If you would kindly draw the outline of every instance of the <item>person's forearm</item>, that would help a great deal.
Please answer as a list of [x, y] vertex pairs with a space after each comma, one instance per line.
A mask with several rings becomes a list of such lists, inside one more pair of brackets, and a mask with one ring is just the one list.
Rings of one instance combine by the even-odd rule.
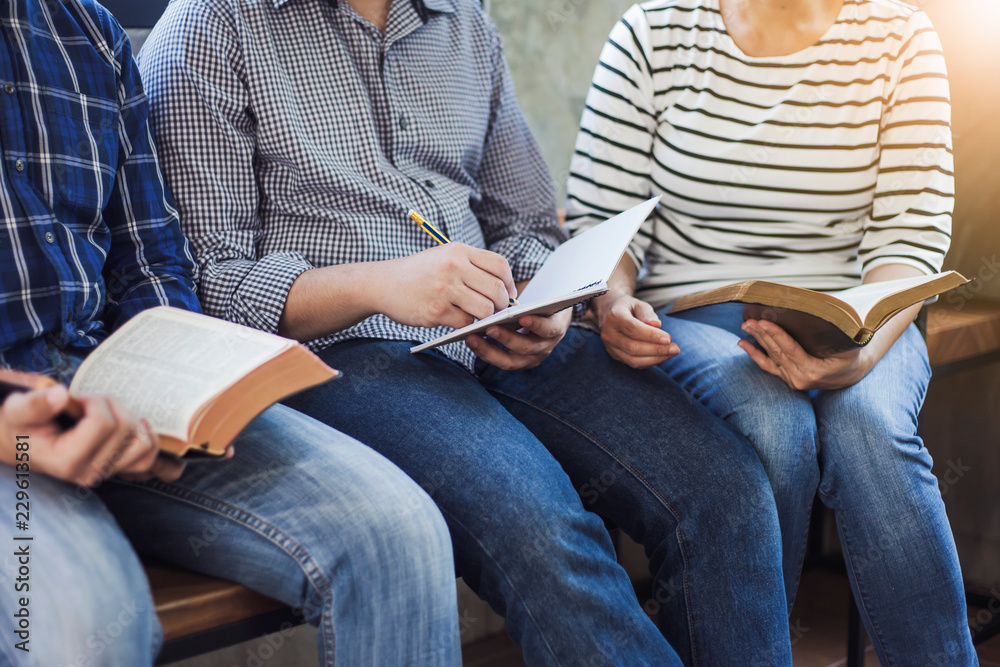
[[304, 342], [325, 336], [343, 330], [379, 312], [376, 298], [378, 290], [375, 284], [379, 263], [367, 262], [327, 266], [305, 271], [295, 281], [289, 291], [279, 325], [278, 334]]
[[[876, 334], [868, 345], [863, 349], [866, 356], [869, 368], [873, 367], [885, 354], [915, 319], [923, 306], [923, 301], [900, 312], [886, 323]], [[911, 266], [899, 264], [879, 266], [866, 275], [864, 282], [866, 284], [920, 276], [925, 275], [921, 271]]]

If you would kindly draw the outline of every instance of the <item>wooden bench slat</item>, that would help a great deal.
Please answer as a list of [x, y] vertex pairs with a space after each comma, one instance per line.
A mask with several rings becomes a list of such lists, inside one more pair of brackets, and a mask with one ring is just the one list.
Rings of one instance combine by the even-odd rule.
[[239, 584], [160, 564], [146, 564], [146, 572], [151, 585], [155, 607], [162, 626], [165, 640], [174, 639], [243, 620], [286, 607], [283, 603], [255, 592]]
[[969, 302], [960, 311], [949, 305], [939, 302], [928, 307], [927, 336], [928, 351], [932, 367], [938, 367], [963, 361], [1000, 351], [1000, 303], [990, 302]]

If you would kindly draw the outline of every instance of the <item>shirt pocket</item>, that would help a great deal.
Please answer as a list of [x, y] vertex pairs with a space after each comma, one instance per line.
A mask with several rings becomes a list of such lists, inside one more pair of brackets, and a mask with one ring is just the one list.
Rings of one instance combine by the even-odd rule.
[[48, 134], [48, 147], [41, 146], [41, 151], [48, 161], [52, 176], [52, 186], [63, 202], [73, 208], [99, 212], [106, 206], [114, 183], [119, 153], [118, 129], [119, 111], [117, 104], [108, 100], [62, 90], [43, 96]]

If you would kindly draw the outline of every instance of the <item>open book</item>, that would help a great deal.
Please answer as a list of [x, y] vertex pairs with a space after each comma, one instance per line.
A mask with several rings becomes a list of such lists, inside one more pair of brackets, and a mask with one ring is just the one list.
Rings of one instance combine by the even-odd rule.
[[249, 422], [269, 406], [287, 396], [339, 376], [339, 372], [328, 367], [317, 356], [295, 341], [210, 317], [170, 307], [156, 307], [136, 315], [94, 350], [84, 361], [70, 385], [70, 395], [110, 395], [135, 416], [148, 418], [154, 431], [160, 435], [161, 449], [178, 456], [223, 455], [228, 445]]
[[783, 328], [812, 356], [823, 357], [866, 345], [877, 330], [898, 313], [912, 305], [929, 299], [968, 282], [960, 273], [950, 272], [867, 284], [845, 290], [825, 293], [761, 280], [750, 280], [679, 298], [667, 314], [672, 315], [695, 308], [718, 304], [736, 304], [726, 313], [717, 313], [721, 318], [762, 319], [774, 322]]
[[428, 342], [411, 348], [411, 354], [463, 339], [472, 334], [479, 333], [494, 325], [516, 324], [518, 318], [528, 315], [548, 316], [586, 300], [607, 293], [607, 283], [635, 234], [659, 201], [659, 196], [634, 207], [574, 237], [557, 248], [545, 261], [518, 298], [519, 304], [500, 311], [489, 317]]

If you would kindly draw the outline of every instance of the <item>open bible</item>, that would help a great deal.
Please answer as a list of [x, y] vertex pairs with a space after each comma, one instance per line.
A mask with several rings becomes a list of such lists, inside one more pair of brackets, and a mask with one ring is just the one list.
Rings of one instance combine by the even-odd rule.
[[712, 313], [717, 323], [724, 325], [749, 319], [762, 319], [774, 322], [785, 330], [812, 356], [823, 357], [864, 346], [870, 341], [876, 331], [897, 314], [912, 305], [929, 299], [968, 282], [960, 273], [950, 272], [867, 284], [844, 290], [826, 293], [760, 280], [749, 280], [679, 298], [667, 314], [673, 315], [699, 307], [712, 306], [720, 312]]
[[339, 372], [328, 367], [317, 356], [295, 341], [210, 317], [170, 307], [157, 307], [136, 315], [101, 344], [84, 361], [70, 385], [70, 395], [111, 395], [136, 417], [146, 417], [160, 437], [162, 450], [178, 456], [221, 456], [243, 428], [267, 407], [287, 396], [339, 376]]
[[642, 203], [574, 237], [556, 248], [539, 269], [518, 298], [519, 304], [497, 312], [491, 316], [423, 344], [412, 347], [410, 351], [414, 353], [464, 339], [469, 335], [482, 332], [494, 325], [516, 325], [518, 318], [529, 315], [548, 316], [586, 300], [607, 293], [607, 283], [635, 234], [659, 201], [659, 196]]

